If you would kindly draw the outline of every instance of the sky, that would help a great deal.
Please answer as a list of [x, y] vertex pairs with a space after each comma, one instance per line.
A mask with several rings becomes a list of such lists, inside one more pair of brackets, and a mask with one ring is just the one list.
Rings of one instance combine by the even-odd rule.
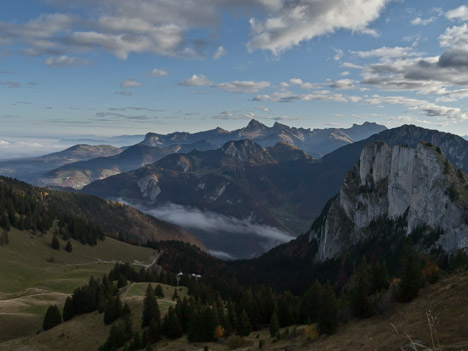
[[0, 1], [0, 148], [34, 138], [53, 138], [142, 134], [149, 132], [197, 131], [219, 127], [233, 129], [245, 126], [252, 117], [270, 126], [276, 121], [292, 126], [309, 128], [346, 127], [366, 121], [376, 122], [391, 127], [408, 123], [463, 135], [468, 134], [468, 3], [460, 0], [397, 0], [43, 0]]

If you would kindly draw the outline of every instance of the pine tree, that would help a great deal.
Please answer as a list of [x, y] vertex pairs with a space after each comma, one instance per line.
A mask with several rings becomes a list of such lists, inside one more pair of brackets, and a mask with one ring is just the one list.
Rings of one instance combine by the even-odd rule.
[[115, 296], [115, 297], [109, 300], [106, 306], [104, 313], [104, 323], [107, 325], [112, 323], [117, 319], [122, 316], [122, 312], [123, 312], [121, 301], [118, 295]]
[[159, 325], [160, 321], [160, 313], [158, 304], [153, 290], [150, 284], [149, 284], [146, 290], [146, 293], [144, 301], [144, 306], [142, 318], [142, 327], [150, 326], [149, 325], [152, 319]]
[[272, 315], [269, 326], [270, 335], [271, 337], [275, 337], [278, 336], [279, 332], [279, 324], [278, 317], [276, 311]]
[[118, 280], [117, 284], [117, 288], [121, 288], [126, 286], [128, 284], [126, 276], [122, 274], [120, 274]]
[[72, 246], [72, 244], [70, 240], [68, 240], [66, 245], [65, 250], [66, 252], [71, 253], [73, 249]]
[[314, 323], [318, 320], [318, 317], [321, 305], [321, 299], [323, 295], [323, 286], [316, 279], [311, 287], [305, 294], [303, 298], [301, 310], [303, 322], [307, 324]]
[[351, 305], [353, 314], [359, 318], [366, 318], [372, 316], [372, 306], [369, 297], [371, 290], [371, 285], [369, 277], [369, 268], [365, 259], [364, 258], [357, 272], [357, 280], [356, 285], [353, 291]]
[[402, 258], [402, 264], [401, 279], [399, 287], [399, 297], [400, 301], [405, 302], [411, 301], [418, 296], [419, 291], [421, 287], [422, 282], [421, 267], [418, 256], [417, 252], [411, 249], [407, 249], [404, 254]]
[[161, 332], [159, 322], [156, 322], [155, 319], [151, 319], [149, 323], [148, 332], [149, 330], [149, 336], [152, 343], [153, 343], [159, 340], [161, 336]]
[[51, 242], [51, 246], [54, 250], [58, 250], [60, 249], [60, 245], [59, 241], [56, 236], [57, 235], [53, 235], [52, 241]]
[[173, 307], [170, 307], [164, 319], [163, 327], [163, 331], [166, 337], [173, 340], [178, 338], [182, 336], [183, 332], [180, 323]]
[[165, 297], [162, 287], [159, 283], [155, 288], [154, 293], [156, 297], [163, 298]]
[[56, 304], [52, 306], [49, 306], [45, 315], [43, 323], [43, 328], [44, 330], [48, 330], [62, 323], [62, 318], [60, 314], [60, 312]]
[[67, 298], [64, 305], [63, 312], [63, 321], [67, 321], [73, 318], [74, 316], [74, 312], [72, 299], [69, 297], [67, 297]]
[[338, 325], [338, 305], [335, 293], [332, 286], [328, 283], [324, 286], [323, 295], [321, 301], [321, 307], [319, 313], [318, 326], [320, 333], [332, 334], [335, 332]]
[[242, 310], [241, 314], [239, 316], [237, 323], [237, 334], [241, 336], [247, 336], [251, 333], [252, 329], [252, 327], [246, 311]]

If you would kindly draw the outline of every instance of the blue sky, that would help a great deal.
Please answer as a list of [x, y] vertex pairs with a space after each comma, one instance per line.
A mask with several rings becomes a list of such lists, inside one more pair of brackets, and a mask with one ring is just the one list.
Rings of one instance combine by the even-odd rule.
[[0, 2], [0, 143], [8, 137], [24, 137], [141, 134], [149, 131], [166, 133], [178, 130], [197, 131], [219, 126], [228, 129], [240, 128], [253, 117], [270, 126], [276, 121], [289, 125], [308, 128], [343, 127], [372, 120], [390, 127], [410, 123], [463, 135], [468, 133], [468, 8], [466, 1], [312, 0], [54, 0], [35, 1], [21, 0]]

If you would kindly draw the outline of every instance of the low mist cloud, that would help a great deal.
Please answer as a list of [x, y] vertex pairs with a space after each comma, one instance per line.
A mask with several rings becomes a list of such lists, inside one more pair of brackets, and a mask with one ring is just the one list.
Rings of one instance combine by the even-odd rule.
[[251, 222], [248, 218], [243, 220], [208, 211], [204, 212], [196, 208], [189, 208], [176, 204], [168, 203], [155, 208], [143, 208], [134, 204], [132, 206], [147, 214], [151, 215], [155, 217], [188, 229], [196, 229], [214, 233], [222, 231], [231, 233], [255, 235], [262, 238], [273, 240], [283, 243], [288, 242], [294, 238], [287, 233], [277, 228], [266, 226]]

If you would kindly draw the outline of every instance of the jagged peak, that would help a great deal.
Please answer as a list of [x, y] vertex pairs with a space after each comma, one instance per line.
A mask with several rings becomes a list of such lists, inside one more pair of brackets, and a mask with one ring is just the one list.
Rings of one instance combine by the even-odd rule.
[[249, 129], [268, 128], [265, 125], [258, 121], [254, 119], [252, 119], [248, 124], [246, 128]]

